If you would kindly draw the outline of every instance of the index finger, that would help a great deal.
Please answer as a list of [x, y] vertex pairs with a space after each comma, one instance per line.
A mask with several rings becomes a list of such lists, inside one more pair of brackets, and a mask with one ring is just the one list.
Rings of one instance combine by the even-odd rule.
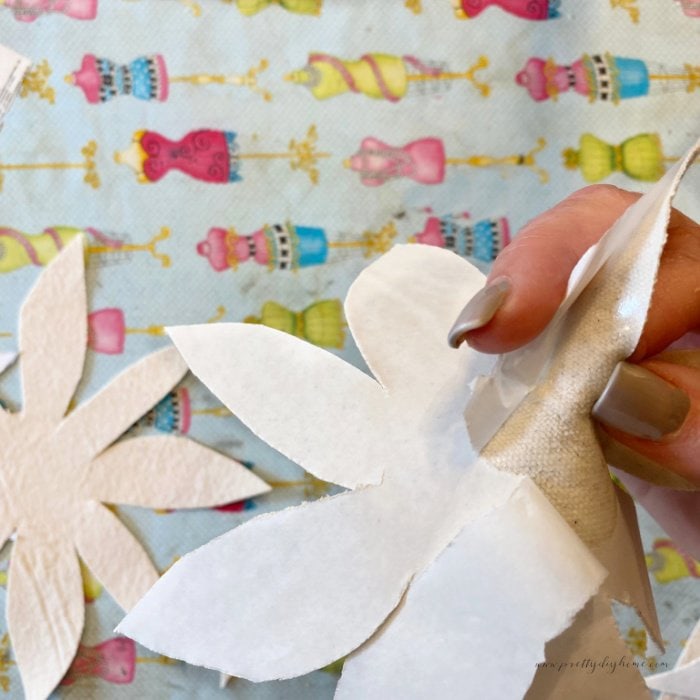
[[[452, 337], [453, 343], [465, 340], [477, 350], [490, 353], [510, 352], [533, 340], [548, 324], [564, 297], [571, 271], [584, 252], [599, 239], [640, 195], [607, 185], [595, 185], [578, 191], [529, 223], [495, 261], [485, 289], [498, 287], [500, 304], [494, 314], [492, 293], [490, 308], [478, 318], [479, 294], [467, 307], [456, 324]], [[700, 326], [700, 227], [677, 210], [673, 210], [668, 230], [669, 236], [664, 251], [644, 331], [632, 359], [639, 360], [658, 352], [688, 331]]]

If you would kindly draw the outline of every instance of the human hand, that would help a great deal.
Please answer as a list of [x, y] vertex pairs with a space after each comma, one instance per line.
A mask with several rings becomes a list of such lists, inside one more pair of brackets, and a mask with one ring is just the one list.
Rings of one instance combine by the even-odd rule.
[[[600, 426], [599, 437], [609, 463], [660, 484], [684, 488], [700, 488], [700, 225], [673, 209], [654, 293], [642, 335], [633, 355], [618, 366], [592, 412]], [[464, 341], [479, 351], [490, 353], [510, 352], [533, 340], [547, 325], [563, 299], [571, 271], [584, 252], [601, 237], [640, 195], [603, 184], [581, 189], [528, 224], [494, 262], [486, 287], [469, 302], [450, 333], [450, 343], [455, 346]], [[679, 342], [686, 348], [696, 346], [697, 350], [667, 350], [668, 346]]]

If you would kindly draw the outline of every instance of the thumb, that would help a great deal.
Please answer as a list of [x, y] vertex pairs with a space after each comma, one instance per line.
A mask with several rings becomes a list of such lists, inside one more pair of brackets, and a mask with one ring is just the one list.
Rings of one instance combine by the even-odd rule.
[[593, 415], [601, 425], [600, 436], [608, 463], [660, 485], [685, 489], [700, 488], [700, 349], [663, 354], [635, 365], [623, 362], [617, 366], [606, 388], [593, 409]]

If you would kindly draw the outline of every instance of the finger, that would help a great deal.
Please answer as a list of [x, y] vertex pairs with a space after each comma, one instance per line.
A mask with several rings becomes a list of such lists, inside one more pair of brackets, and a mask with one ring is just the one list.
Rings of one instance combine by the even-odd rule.
[[[640, 195], [606, 185], [594, 185], [578, 191], [526, 225], [517, 236], [502, 252], [494, 262], [487, 283], [485, 299], [475, 298], [460, 316], [451, 335], [451, 344], [456, 345], [464, 339], [474, 348], [483, 352], [498, 353], [511, 351], [529, 342], [545, 328], [564, 297], [571, 271], [584, 252], [599, 239]], [[489, 282], [495, 285], [500, 294], [489, 293]], [[501, 302], [498, 307], [494, 308], [495, 301]]]
[[[485, 290], [467, 305], [450, 335], [453, 346], [464, 340], [480, 351], [498, 353], [513, 350], [530, 341], [544, 329], [564, 297], [570, 272], [582, 254], [605, 233], [624, 210], [641, 196], [611, 186], [594, 186], [580, 190], [526, 226], [495, 262]], [[645, 327], [636, 350], [631, 358], [634, 362], [654, 355], [678, 338], [700, 326], [700, 226], [677, 210], [672, 210], [668, 228], [668, 239], [664, 249]]]
[[[647, 360], [638, 365], [619, 363], [608, 385], [593, 409], [593, 415], [600, 422], [605, 433], [602, 441], [608, 460], [612, 464], [654, 482], [676, 487], [683, 487], [683, 481], [700, 489], [700, 360], [700, 353], [695, 351], [696, 358], [685, 364], [673, 364], [659, 359]], [[659, 465], [673, 472], [681, 479], [681, 483], [660, 482], [656, 478], [664, 472]]]
[[700, 326], [700, 226], [677, 210], [673, 210], [668, 229], [668, 238], [663, 252], [650, 307], [644, 329], [637, 347], [630, 360], [635, 361], [654, 356], [674, 341]]

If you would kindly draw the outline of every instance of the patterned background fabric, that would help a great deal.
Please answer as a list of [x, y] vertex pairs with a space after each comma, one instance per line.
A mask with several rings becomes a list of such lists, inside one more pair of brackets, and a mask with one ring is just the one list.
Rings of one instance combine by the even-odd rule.
[[[87, 397], [117, 372], [166, 341], [162, 326], [221, 320], [263, 323], [295, 334], [363, 366], [345, 328], [341, 302], [356, 273], [395, 242], [449, 246], [487, 271], [490, 261], [526, 221], [589, 181], [644, 191], [695, 139], [700, 121], [700, 12], [696, 1], [609, 0], [588, 1], [464, 0], [460, 14], [449, 0], [192, 0], [6, 0], [0, 6], [0, 41], [36, 63], [0, 134], [0, 351], [16, 349], [17, 310], [40, 270], [76, 232], [87, 235], [91, 349], [79, 398]], [[328, 489], [256, 439], [196, 381], [190, 377], [134, 430], [183, 432], [246, 463], [275, 487], [269, 496], [217, 510], [166, 513], [119, 507], [118, 513], [163, 570], [178, 557], [257, 514], [326, 494]], [[331, 668], [294, 681], [256, 685], [237, 679], [219, 691], [217, 673], [160, 658], [112, 634], [121, 611], [86, 571], [87, 623], [80, 652], [56, 698], [331, 698], [337, 677]], [[700, 564], [679, 551], [643, 512], [643, 537], [668, 652], [662, 656], [648, 648], [642, 625], [630, 611], [620, 611], [620, 629], [644, 670], [670, 668], [700, 611]], [[21, 688], [8, 638], [3, 638], [0, 695], [20, 697]], [[700, 218], [700, 168], [694, 167], [675, 203], [689, 215]], [[16, 409], [19, 395], [17, 371], [6, 372], [1, 398]], [[9, 544], [0, 565], [6, 570]]]

